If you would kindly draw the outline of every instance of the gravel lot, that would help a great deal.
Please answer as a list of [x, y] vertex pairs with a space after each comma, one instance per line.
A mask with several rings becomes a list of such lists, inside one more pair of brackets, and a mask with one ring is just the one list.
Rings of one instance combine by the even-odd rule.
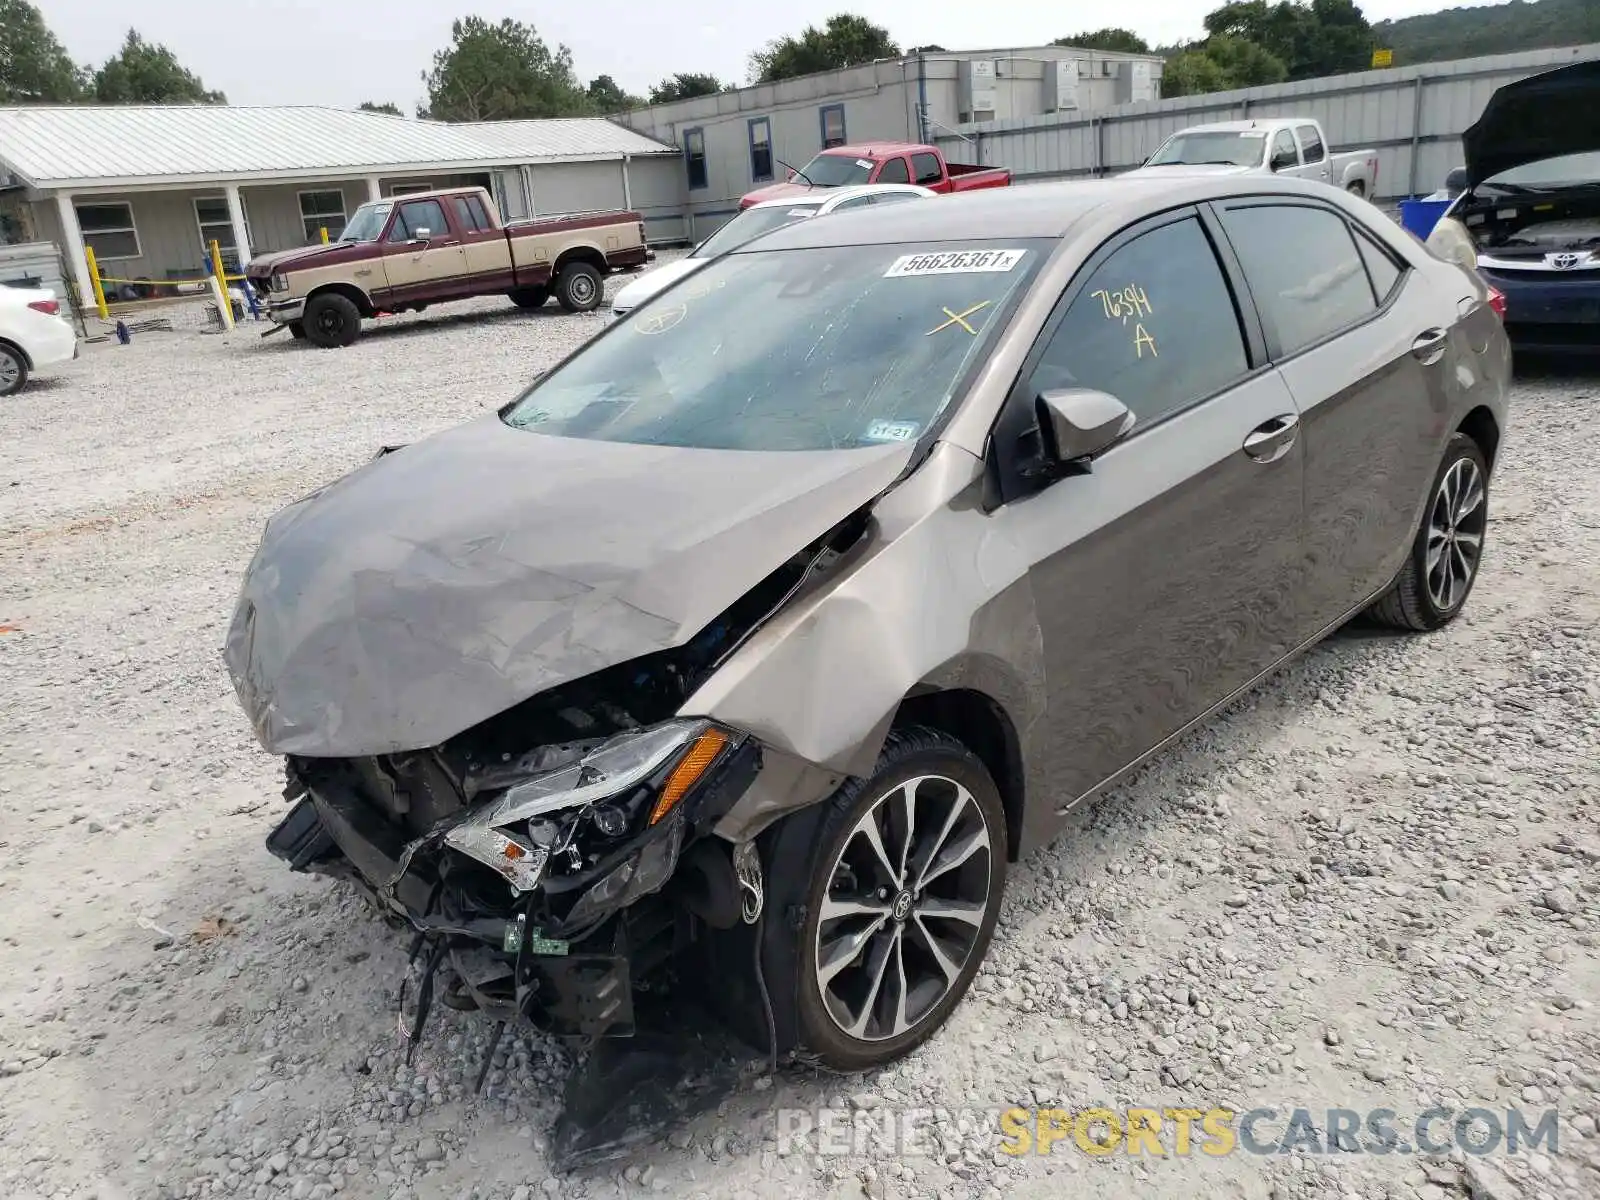
[[[1438, 1200], [1600, 1196], [1600, 872], [1600, 379], [1565, 372], [1522, 377], [1495, 487], [1489, 560], [1465, 617], [1443, 634], [1410, 640], [1351, 630], [1318, 649], [1084, 815], [1058, 844], [1016, 868], [991, 961], [947, 1030], [899, 1068], [868, 1078], [760, 1078], [635, 1167], [551, 1179], [543, 1151], [566, 1059], [539, 1039], [506, 1038], [485, 1099], [469, 1096], [489, 1024], [442, 1010], [411, 1071], [398, 1064], [392, 1009], [404, 946], [341, 888], [286, 872], [261, 846], [281, 809], [279, 764], [256, 748], [226, 681], [218, 652], [239, 575], [267, 514], [372, 455], [495, 406], [599, 327], [601, 316], [530, 315], [490, 300], [389, 322], [346, 352], [317, 352], [280, 337], [151, 333], [90, 350], [66, 371], [0, 406], [0, 1079], [0, 1197], [437, 1197], [501, 1200], [658, 1193], [705, 1197], [1136, 1196]], [[1561, 1108], [1559, 1152], [1433, 1160], [1409, 1155], [1087, 1156], [1063, 1141], [1049, 1156], [1000, 1154], [995, 1123], [971, 1132], [947, 1114], [919, 1155], [871, 1144], [843, 1157], [786, 1151], [773, 1110], [836, 1103], [870, 1126], [889, 1107], [999, 1110], [1017, 1104], [1394, 1109], [1400, 1127], [1430, 1106]]]

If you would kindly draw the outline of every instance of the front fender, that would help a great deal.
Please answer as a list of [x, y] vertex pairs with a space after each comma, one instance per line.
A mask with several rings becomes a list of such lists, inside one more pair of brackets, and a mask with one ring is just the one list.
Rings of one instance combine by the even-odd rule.
[[[1042, 640], [1024, 556], [979, 505], [982, 463], [961, 449], [941, 444], [917, 472], [878, 502], [863, 542], [813, 593], [799, 597], [761, 629], [685, 702], [682, 714], [709, 717], [749, 732], [776, 751], [817, 767], [819, 778], [870, 774], [896, 710], [909, 694], [932, 689], [967, 688], [981, 692], [999, 705], [1020, 735], [1032, 726], [1046, 703]], [[727, 828], [757, 830], [780, 810], [756, 787], [728, 813]], [[782, 807], [795, 808], [796, 797], [789, 794]]]

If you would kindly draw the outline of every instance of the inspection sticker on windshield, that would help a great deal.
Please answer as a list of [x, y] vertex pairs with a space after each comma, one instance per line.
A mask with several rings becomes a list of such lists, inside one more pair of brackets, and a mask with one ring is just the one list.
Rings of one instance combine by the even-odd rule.
[[1267, 132], [1263, 130], [1247, 130], [1239, 132], [1238, 136], [1243, 139], [1263, 139], [1267, 137]]
[[858, 167], [870, 171], [874, 165], [872, 160], [858, 159], [854, 161]]
[[918, 433], [920, 426], [914, 422], [878, 420], [871, 423], [863, 435], [863, 440], [871, 442], [900, 442], [914, 440]]
[[967, 273], [985, 273], [1010, 272], [1028, 253], [1022, 249], [985, 249], [976, 250], [905, 255], [894, 261], [884, 273], [884, 278], [896, 278]]

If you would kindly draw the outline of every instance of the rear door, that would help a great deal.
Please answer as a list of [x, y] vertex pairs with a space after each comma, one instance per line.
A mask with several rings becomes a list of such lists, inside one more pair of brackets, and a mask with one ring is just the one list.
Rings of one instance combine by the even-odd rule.
[[1421, 503], [1436, 468], [1453, 386], [1451, 344], [1456, 298], [1441, 298], [1431, 284], [1334, 207], [1310, 201], [1257, 197], [1217, 205], [1218, 215], [1237, 254], [1262, 321], [1269, 349], [1301, 411], [1306, 455], [1307, 572], [1304, 599], [1314, 624], [1321, 629], [1342, 619], [1388, 584], [1399, 569], [1412, 538]]
[[1331, 163], [1329, 153], [1317, 125], [1313, 123], [1304, 123], [1295, 127], [1295, 135], [1299, 144], [1303, 167], [1299, 174], [1303, 177], [1327, 181], [1331, 179]]
[[491, 218], [481, 196], [471, 193], [449, 198], [449, 209], [460, 230], [464, 270], [474, 291], [481, 293], [510, 290], [515, 283], [509, 242], [504, 233]]
[[387, 302], [396, 305], [423, 300], [443, 299], [467, 291], [465, 258], [460, 231], [452, 226], [445, 202], [448, 198], [431, 197], [396, 203], [383, 251], [388, 284]]
[[[1303, 556], [1302, 454], [1294, 405], [1282, 378], [1266, 364], [1260, 330], [1219, 260], [1220, 234], [1191, 208], [1133, 228], [1104, 246], [1071, 283], [1026, 366], [990, 441], [1006, 502], [996, 514], [1032, 564], [1029, 579], [1042, 633], [1048, 702], [1040, 744], [1053, 756], [1045, 770], [1069, 803], [1127, 766], [1282, 659], [1303, 637], [1296, 586]], [[1058, 479], [1040, 489], [1025, 482], [1037, 435], [1037, 397], [1048, 389], [1090, 387], [1118, 396], [1139, 421], [1128, 437], [1095, 461], [1091, 472]]]

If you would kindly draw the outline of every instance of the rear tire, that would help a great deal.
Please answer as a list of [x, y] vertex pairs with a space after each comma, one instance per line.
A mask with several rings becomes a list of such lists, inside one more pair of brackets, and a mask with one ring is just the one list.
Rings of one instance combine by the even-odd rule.
[[849, 781], [827, 801], [813, 837], [809, 871], [795, 881], [800, 913], [796, 953], [783, 956], [790, 978], [771, 978], [772, 986], [794, 997], [800, 1057], [828, 1069], [854, 1073], [903, 1058], [938, 1030], [965, 995], [986, 954], [998, 918], [1007, 872], [1007, 823], [998, 789], [975, 754], [943, 732], [915, 727], [890, 733], [871, 779]]
[[590, 263], [580, 261], [570, 263], [562, 269], [556, 283], [556, 296], [562, 308], [571, 313], [594, 311], [600, 305], [603, 294], [603, 285], [600, 272]]
[[27, 383], [29, 376], [29, 370], [26, 358], [17, 348], [8, 345], [0, 344], [0, 396], [9, 396], [21, 390]]
[[545, 306], [549, 298], [549, 289], [545, 287], [528, 287], [514, 290], [508, 293], [508, 297], [517, 307], [532, 310], [536, 310]]
[[302, 324], [307, 338], [312, 344], [322, 348], [347, 347], [359, 337], [361, 329], [361, 315], [357, 307], [348, 297], [334, 291], [313, 296], [307, 303]]
[[1348, 185], [1346, 190], [1352, 195], [1358, 198], [1364, 199], [1366, 195], [1366, 188], [1364, 183], [1358, 180], [1353, 182]]
[[1452, 622], [1465, 605], [1479, 571], [1488, 516], [1489, 468], [1480, 446], [1465, 433], [1453, 434], [1429, 494], [1428, 504], [1407, 560], [1390, 589], [1369, 608], [1369, 616], [1381, 624], [1407, 631], [1428, 632]]

